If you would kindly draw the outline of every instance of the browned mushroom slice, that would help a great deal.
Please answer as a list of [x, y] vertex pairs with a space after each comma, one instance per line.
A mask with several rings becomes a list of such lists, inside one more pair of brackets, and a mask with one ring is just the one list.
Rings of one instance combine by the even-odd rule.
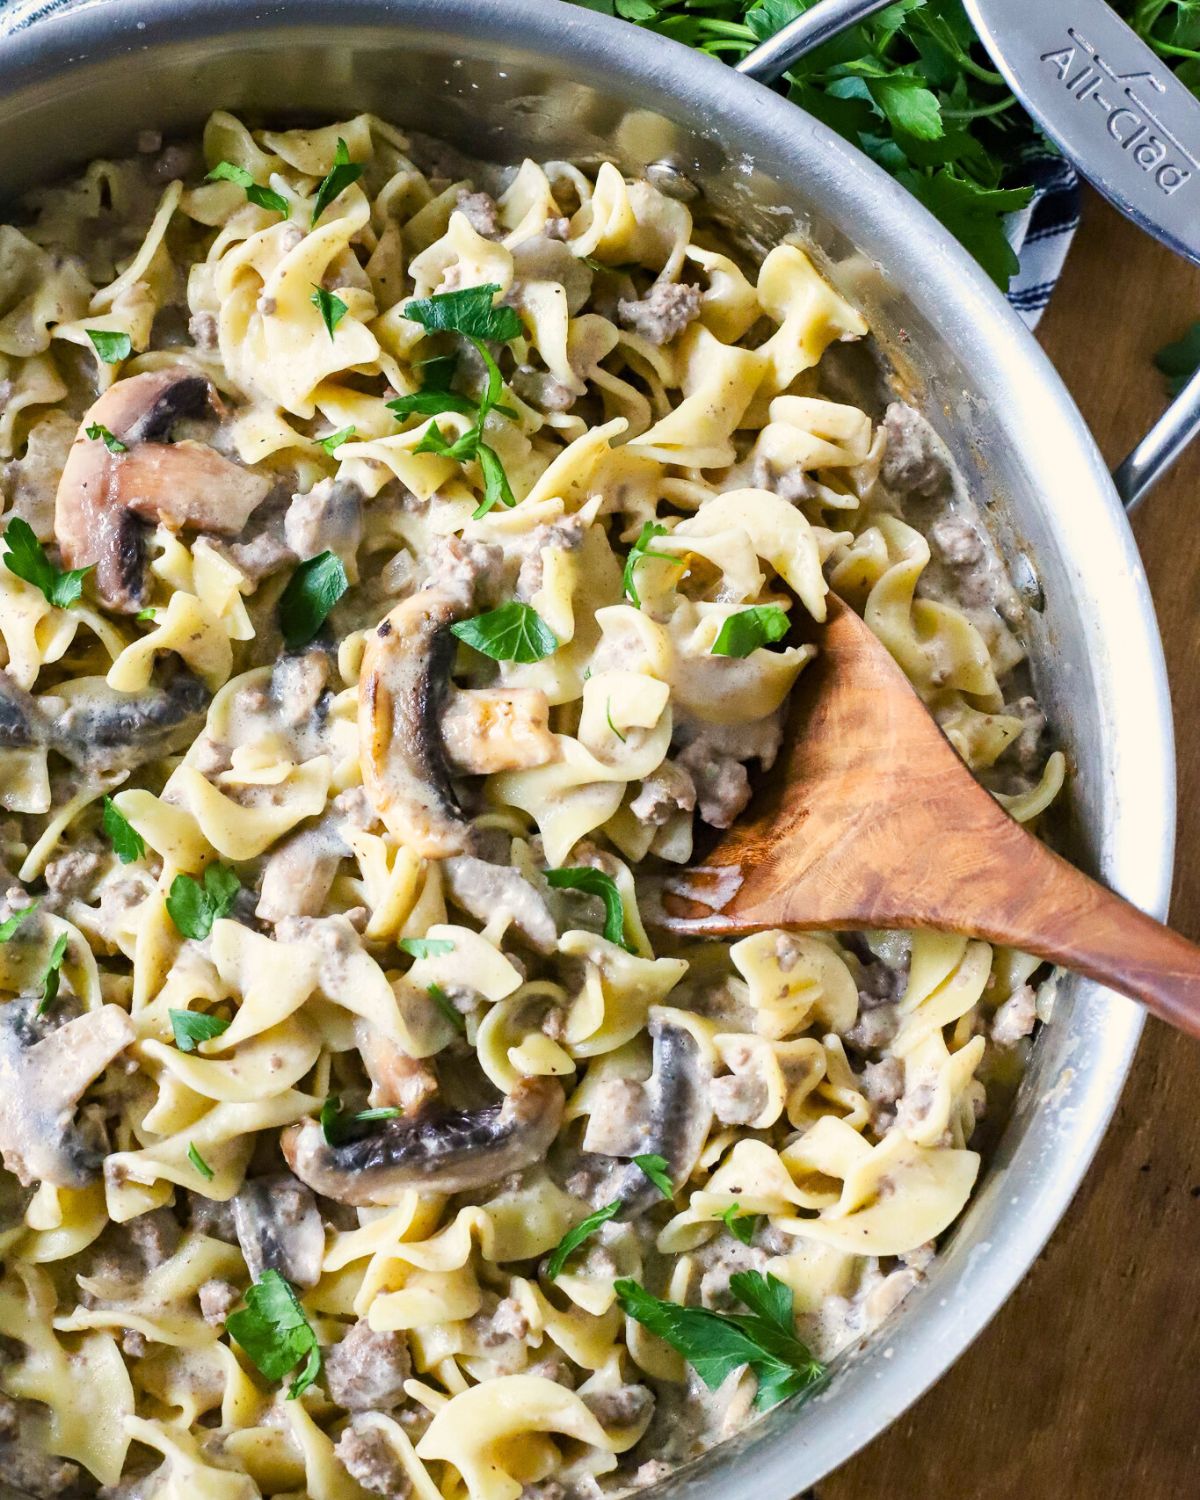
[[[708, 1135], [712, 1119], [709, 1085], [712, 1072], [693, 1034], [684, 1027], [656, 1015], [649, 1027], [653, 1040], [653, 1071], [645, 1086], [649, 1107], [648, 1123], [637, 1153], [659, 1155], [667, 1162], [667, 1174], [676, 1190], [686, 1182], [695, 1166]], [[663, 1200], [661, 1192], [634, 1161], [623, 1166], [607, 1189], [609, 1199], [616, 1199], [622, 1204], [620, 1219], [634, 1218]]]
[[259, 1280], [264, 1270], [274, 1269], [295, 1285], [311, 1287], [320, 1279], [325, 1246], [324, 1226], [312, 1192], [287, 1173], [246, 1181], [232, 1202], [238, 1242], [252, 1279]]
[[[161, 522], [173, 530], [194, 529], [235, 537], [272, 486], [269, 479], [246, 470], [206, 444], [192, 440], [169, 441], [175, 424], [186, 419], [202, 419], [220, 413], [214, 389], [204, 376], [177, 367], [118, 380], [86, 413], [62, 473], [56, 498], [55, 535], [67, 568], [95, 566], [96, 589], [109, 608], [132, 613], [144, 599], [144, 522]], [[87, 437], [87, 428], [101, 426], [126, 448], [113, 454], [104, 440]]]
[[50, 745], [80, 769], [90, 773], [130, 769], [181, 750], [197, 736], [211, 697], [203, 683], [189, 672], [179, 670], [161, 686], [152, 685], [140, 693], [123, 693], [109, 688], [103, 678], [76, 679], [66, 709], [52, 722]]
[[545, 693], [538, 689], [487, 688], [452, 691], [441, 718], [441, 736], [447, 756], [455, 771], [473, 774], [489, 774], [544, 765], [559, 758], [559, 744], [549, 727], [549, 705]]
[[358, 1206], [395, 1204], [409, 1187], [448, 1193], [487, 1186], [542, 1159], [557, 1132], [565, 1103], [561, 1086], [550, 1078], [522, 1079], [504, 1101], [473, 1112], [449, 1111], [431, 1112], [417, 1118], [364, 1124], [359, 1135], [332, 1146], [315, 1120], [291, 1127], [282, 1136], [282, 1149], [292, 1171], [317, 1192], [337, 1201]]
[[359, 682], [359, 737], [365, 789], [373, 807], [390, 832], [422, 856], [439, 858], [465, 851], [472, 833], [452, 790], [441, 742], [440, 715], [446, 697], [455, 644], [449, 627], [467, 612], [465, 591], [432, 585], [401, 603], [367, 636]]
[[178, 670], [161, 686], [152, 686], [139, 693], [122, 693], [110, 688], [102, 677], [75, 679], [69, 701], [50, 696], [51, 711], [0, 670], [0, 748], [13, 749], [47, 746], [87, 774], [130, 769], [170, 754], [194, 740], [203, 720], [210, 696], [203, 683], [188, 672]]
[[75, 1119], [76, 1108], [85, 1090], [135, 1037], [128, 1013], [111, 1003], [55, 1026], [52, 1018], [39, 1016], [37, 999], [10, 1002], [0, 1008], [0, 1150], [5, 1166], [24, 1184], [42, 1180], [60, 1187], [83, 1188], [97, 1175], [103, 1156], [103, 1142], [98, 1131]]

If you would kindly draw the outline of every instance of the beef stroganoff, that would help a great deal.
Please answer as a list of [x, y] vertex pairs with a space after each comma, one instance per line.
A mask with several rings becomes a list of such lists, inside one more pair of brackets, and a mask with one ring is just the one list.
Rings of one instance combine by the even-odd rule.
[[847, 401], [839, 347], [867, 337], [867, 324], [791, 242], [752, 258], [667, 187], [565, 162], [482, 169], [369, 115], [317, 130], [259, 131], [217, 112], [197, 144], [141, 137], [138, 152], [32, 194], [0, 235], [1, 452], [7, 460], [0, 597], [0, 795], [5, 873], [0, 1020], [0, 1478], [31, 1495], [391, 1497], [558, 1500], [651, 1485], [779, 1400], [818, 1387], [828, 1363], [886, 1317], [921, 1278], [977, 1180], [976, 1122], [1012, 1088], [1036, 1017], [1030, 957], [947, 935], [761, 933], [730, 944], [668, 942], [653, 923], [665, 883], [708, 829], [729, 827], [780, 750], [784, 709], [832, 590], [865, 614], [973, 771], [1024, 822], [1044, 812], [1064, 778], [1022, 677], [1021, 605], [927, 424], [900, 401], [875, 414]]

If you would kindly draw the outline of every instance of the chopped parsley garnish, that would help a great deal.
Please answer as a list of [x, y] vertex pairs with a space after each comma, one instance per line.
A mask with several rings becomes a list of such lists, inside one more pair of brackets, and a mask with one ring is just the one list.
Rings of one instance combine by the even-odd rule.
[[812, 1391], [824, 1380], [825, 1368], [795, 1334], [792, 1289], [774, 1276], [746, 1270], [730, 1277], [730, 1291], [750, 1311], [746, 1313], [721, 1313], [702, 1308], [686, 1307], [654, 1297], [635, 1281], [626, 1278], [613, 1283], [622, 1310], [680, 1353], [710, 1389], [717, 1389], [731, 1373], [747, 1365], [758, 1380], [755, 1408], [761, 1412], [798, 1393]]
[[414, 451], [429, 452], [460, 462], [478, 461], [484, 484], [484, 496], [472, 519], [483, 517], [497, 504], [513, 507], [515, 499], [498, 453], [482, 440], [487, 416], [495, 409], [511, 419], [516, 413], [498, 403], [503, 390], [503, 375], [483, 340], [506, 342], [521, 335], [522, 325], [514, 308], [492, 305], [493, 295], [501, 289], [496, 283], [410, 301], [404, 308], [404, 315], [422, 324], [428, 332], [455, 332], [470, 340], [488, 372], [485, 390], [478, 403], [448, 389], [455, 368], [430, 360], [425, 367], [428, 372], [422, 391], [387, 403], [399, 419], [416, 413], [435, 416], [447, 411], [476, 416], [473, 426], [455, 440], [447, 439], [435, 421], [431, 423]]
[[361, 177], [365, 168], [364, 164], [351, 162], [346, 142], [339, 137], [336, 144], [333, 166], [318, 188], [309, 227], [314, 226], [330, 204], [348, 187]]
[[107, 794], [103, 799], [102, 828], [121, 864], [129, 864], [141, 858], [145, 852], [144, 841]]
[[681, 560], [677, 555], [651, 549], [650, 544], [655, 537], [668, 535], [668, 528], [658, 523], [649, 521], [644, 524], [640, 533], [627, 555], [622, 575], [623, 593], [638, 608], [641, 604], [640, 596], [636, 587], [635, 570], [642, 561], [648, 558], [654, 558], [678, 564]]
[[60, 973], [68, 942], [68, 934], [64, 932], [57, 937], [49, 956], [47, 968], [43, 977], [42, 996], [38, 1009], [39, 1014], [44, 1013], [57, 997], [60, 981]]
[[204, 871], [202, 883], [183, 873], [175, 877], [166, 900], [166, 907], [178, 931], [186, 938], [200, 940], [208, 936], [215, 921], [226, 916], [231, 909], [241, 887], [237, 875], [223, 864], [210, 864]]
[[466, 1033], [466, 1021], [461, 1012], [454, 1006], [445, 992], [440, 986], [435, 983], [429, 985], [426, 992], [445, 1020], [457, 1030]]
[[456, 637], [493, 660], [528, 664], [542, 660], [557, 650], [560, 644], [557, 636], [530, 605], [517, 601], [508, 602], [479, 616], [453, 624], [450, 629]]
[[507, 342], [520, 336], [522, 331], [521, 320], [513, 307], [493, 304], [494, 295], [502, 290], [499, 284], [490, 283], [408, 301], [403, 310], [404, 316], [419, 323], [430, 333], [445, 331], [458, 333], [474, 340], [490, 340], [496, 342]]
[[28, 905], [15, 911], [0, 923], [0, 943], [7, 943], [14, 935], [23, 922], [34, 913], [40, 904], [41, 898], [37, 897], [31, 900]]
[[343, 562], [336, 554], [328, 551], [299, 564], [283, 592], [278, 605], [281, 630], [287, 647], [294, 650], [312, 640], [324, 624], [331, 610], [348, 589], [349, 583]]
[[199, 1043], [213, 1039], [226, 1031], [231, 1023], [218, 1017], [202, 1013], [169, 1008], [168, 1014], [176, 1046], [183, 1052], [188, 1053], [195, 1051]]
[[322, 1106], [319, 1116], [319, 1121], [325, 1140], [332, 1145], [340, 1144], [356, 1133], [355, 1126], [397, 1118], [403, 1113], [398, 1107], [378, 1107], [351, 1113], [342, 1112], [340, 1097], [331, 1095]]
[[336, 449], [356, 435], [356, 428], [353, 424], [316, 441], [326, 454], [332, 456]]
[[1154, 359], [1155, 366], [1167, 377], [1168, 391], [1173, 396], [1179, 394], [1192, 376], [1200, 367], [1200, 320], [1196, 320], [1179, 340], [1160, 349]]
[[338, 324], [348, 311], [348, 305], [334, 293], [314, 285], [314, 290], [310, 300], [319, 313], [331, 339]]
[[613, 1218], [620, 1209], [620, 1201], [614, 1201], [595, 1211], [566, 1233], [546, 1262], [546, 1273], [549, 1280], [555, 1280], [561, 1273], [569, 1256], [604, 1223]]
[[214, 1170], [209, 1166], [193, 1143], [189, 1143], [187, 1154], [188, 1160], [199, 1174], [207, 1181], [212, 1181], [215, 1176]]
[[132, 352], [132, 342], [129, 333], [102, 330], [86, 329], [86, 333], [94, 347], [98, 356], [103, 362], [111, 365], [119, 363], [128, 358]]
[[288, 200], [282, 195], [268, 187], [257, 184], [248, 170], [228, 161], [223, 161], [207, 174], [206, 180], [227, 180], [243, 188], [248, 201], [266, 210], [275, 212], [285, 218], [290, 216], [290, 206]]
[[419, 392], [399, 397], [385, 404], [400, 419], [413, 415], [436, 416], [448, 411], [474, 416], [478, 409], [478, 403], [470, 398], [444, 388], [423, 387]]
[[758, 1222], [758, 1216], [742, 1214], [738, 1204], [734, 1203], [722, 1213], [721, 1217], [729, 1232], [744, 1245], [751, 1245]]
[[657, 1153], [634, 1155], [632, 1160], [658, 1189], [664, 1197], [670, 1199], [674, 1194], [674, 1187], [670, 1178], [668, 1164], [665, 1158]]
[[288, 1400], [296, 1399], [313, 1384], [321, 1369], [321, 1354], [318, 1340], [290, 1283], [275, 1269], [267, 1269], [247, 1290], [245, 1296], [246, 1307], [231, 1314], [226, 1321], [226, 1328], [231, 1338], [240, 1346], [256, 1367], [268, 1380], [279, 1381], [304, 1361], [303, 1367], [288, 1389]]
[[454, 951], [454, 944], [451, 939], [405, 938], [399, 940], [397, 944], [400, 950], [416, 959], [444, 956]]
[[748, 657], [755, 649], [785, 638], [789, 628], [789, 620], [786, 611], [778, 605], [755, 606], [728, 617], [723, 623], [711, 648], [711, 654], [737, 658]]
[[633, 953], [633, 948], [624, 935], [624, 904], [620, 891], [612, 877], [593, 867], [569, 867], [545, 871], [546, 882], [554, 889], [572, 889], [602, 898], [605, 910], [603, 936], [608, 941]]
[[8, 522], [3, 538], [7, 547], [3, 561], [8, 570], [16, 576], [38, 588], [50, 604], [60, 608], [66, 608], [77, 602], [82, 592], [82, 581], [92, 567], [61, 571], [53, 566], [29, 524], [21, 518], [16, 517]]
[[128, 451], [127, 445], [120, 440], [104, 425], [97, 423], [92, 423], [85, 430], [86, 437], [93, 441], [101, 441], [109, 452], [115, 456]]

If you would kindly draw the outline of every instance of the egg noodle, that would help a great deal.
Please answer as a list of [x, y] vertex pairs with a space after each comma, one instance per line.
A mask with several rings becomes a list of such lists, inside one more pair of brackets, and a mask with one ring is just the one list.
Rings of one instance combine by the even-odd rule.
[[554, 161], [484, 169], [366, 114], [317, 130], [257, 131], [216, 112], [199, 147], [143, 136], [138, 153], [29, 194], [18, 226], [0, 226], [0, 453], [7, 462], [0, 583], [0, 852], [7, 880], [0, 932], [0, 1477], [30, 1494], [233, 1500], [264, 1495], [558, 1500], [654, 1483], [783, 1395], [804, 1389], [919, 1283], [979, 1175], [975, 1121], [1015, 1083], [1035, 1018], [1032, 957], [951, 935], [762, 933], [729, 944], [670, 941], [653, 920], [700, 824], [728, 827], [780, 749], [783, 710], [833, 590], [866, 617], [971, 767], [1022, 821], [1039, 817], [1064, 779], [1022, 680], [1021, 604], [925, 422], [902, 402], [847, 401], [847, 352], [869, 329], [796, 243], [750, 258], [672, 182]]

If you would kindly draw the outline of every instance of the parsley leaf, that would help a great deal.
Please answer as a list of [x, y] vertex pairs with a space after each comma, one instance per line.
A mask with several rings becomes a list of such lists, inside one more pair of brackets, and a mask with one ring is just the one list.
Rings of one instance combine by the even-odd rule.
[[88, 439], [102, 441], [110, 454], [117, 455], [128, 451], [127, 445], [120, 440], [106, 427], [98, 423], [92, 423], [85, 430], [85, 434]]
[[334, 553], [327, 551], [299, 564], [279, 600], [279, 617], [285, 645], [292, 650], [304, 645], [314, 638], [323, 625], [333, 607], [346, 592], [349, 584], [342, 560]]
[[613, 1201], [589, 1215], [565, 1234], [546, 1262], [546, 1273], [549, 1280], [556, 1280], [564, 1268], [566, 1261], [575, 1249], [604, 1223], [611, 1219], [619, 1212], [621, 1205], [619, 1201]]
[[180, 1051], [189, 1053], [195, 1051], [199, 1043], [215, 1038], [226, 1031], [231, 1023], [216, 1016], [172, 1008], [167, 1011], [176, 1045]]
[[560, 642], [553, 631], [530, 605], [517, 601], [508, 602], [479, 616], [453, 624], [450, 629], [456, 637], [493, 660], [510, 661], [526, 664], [542, 660], [558, 649]]
[[724, 621], [712, 646], [710, 655], [744, 658], [756, 649], [784, 638], [790, 628], [786, 611], [778, 605], [753, 606], [729, 617]]
[[677, 563], [681, 560], [674, 554], [651, 550], [649, 544], [655, 537], [668, 535], [668, 528], [658, 523], [647, 521], [626, 557], [622, 578], [623, 593], [638, 609], [642, 604], [635, 583], [635, 570], [639, 563], [648, 557]]
[[446, 293], [435, 294], [427, 298], [410, 300], [403, 309], [404, 316], [421, 324], [429, 333], [445, 331], [462, 334], [474, 340], [491, 340], [495, 342], [507, 342], [520, 336], [523, 326], [515, 309], [505, 305], [493, 306], [493, 296], [502, 290], [499, 284], [485, 284]]
[[228, 180], [243, 188], [248, 201], [266, 210], [275, 212], [285, 218], [290, 217], [290, 204], [284, 196], [266, 186], [259, 185], [248, 170], [228, 161], [222, 161], [206, 175], [206, 180]]
[[211, 864], [205, 869], [202, 883], [185, 874], [175, 876], [166, 900], [166, 907], [176, 928], [184, 937], [199, 940], [208, 936], [215, 921], [226, 916], [231, 909], [240, 888], [240, 882], [235, 872], [220, 864]]
[[199, 1174], [207, 1181], [212, 1181], [215, 1176], [214, 1170], [209, 1166], [193, 1143], [189, 1143], [187, 1154], [188, 1160]]
[[336, 449], [356, 434], [356, 428], [353, 424], [316, 441], [326, 454], [332, 456]]
[[464, 1016], [452, 1003], [442, 988], [436, 984], [430, 984], [426, 992], [444, 1018], [457, 1030], [466, 1033], [466, 1022]]
[[621, 1309], [680, 1353], [710, 1389], [717, 1389], [734, 1370], [748, 1364], [759, 1383], [754, 1406], [762, 1412], [790, 1396], [815, 1389], [824, 1378], [825, 1368], [795, 1335], [792, 1289], [774, 1276], [742, 1271], [730, 1278], [730, 1290], [751, 1311], [746, 1314], [730, 1314], [680, 1305], [654, 1297], [635, 1281], [626, 1278], [613, 1283]]
[[55, 1000], [59, 989], [61, 966], [66, 952], [68, 941], [68, 933], [62, 932], [56, 939], [48, 959], [48, 966], [43, 978], [42, 998], [38, 1008], [38, 1014], [44, 1013]]
[[721, 1217], [730, 1233], [743, 1244], [751, 1245], [758, 1222], [758, 1216], [741, 1214], [739, 1204], [734, 1203], [722, 1213]]
[[1196, 320], [1179, 340], [1160, 349], [1154, 358], [1155, 366], [1166, 376], [1169, 393], [1174, 396], [1179, 394], [1200, 365], [1200, 320]]
[[674, 1196], [674, 1189], [666, 1159], [658, 1154], [650, 1153], [633, 1156], [632, 1160], [653, 1183], [668, 1200]]
[[14, 935], [23, 922], [34, 913], [40, 904], [41, 897], [31, 899], [28, 905], [15, 911], [0, 924], [0, 943], [7, 943]]
[[470, 398], [444, 388], [432, 387], [423, 387], [419, 392], [399, 397], [385, 404], [400, 420], [412, 415], [423, 415], [436, 416], [448, 411], [474, 416], [477, 412], [477, 403]]
[[516, 502], [500, 458], [489, 445], [478, 443], [476, 455], [484, 478], [484, 498], [472, 514], [472, 519], [478, 519], [485, 515], [499, 502], [511, 509]]
[[145, 843], [110, 797], [106, 795], [103, 799], [102, 827], [121, 863], [128, 864], [136, 861], [145, 854]]
[[314, 284], [314, 290], [309, 302], [317, 309], [332, 341], [337, 326], [348, 310], [348, 305], [335, 294]]
[[267, 1269], [247, 1290], [245, 1297], [246, 1307], [230, 1315], [226, 1321], [226, 1328], [230, 1336], [244, 1351], [259, 1371], [269, 1380], [279, 1381], [305, 1359], [304, 1367], [289, 1388], [288, 1399], [297, 1399], [313, 1382], [321, 1370], [321, 1356], [317, 1338], [290, 1283], [275, 1269]]
[[92, 567], [61, 572], [53, 566], [29, 524], [18, 516], [8, 522], [3, 537], [7, 547], [3, 562], [11, 573], [38, 588], [50, 604], [66, 609], [81, 597], [82, 581]]
[[357, 1133], [356, 1126], [399, 1117], [403, 1113], [398, 1107], [378, 1107], [347, 1114], [342, 1111], [340, 1097], [329, 1096], [320, 1110], [319, 1120], [325, 1140], [332, 1145], [343, 1143]]
[[318, 188], [309, 227], [314, 226], [330, 204], [348, 187], [361, 177], [365, 168], [364, 164], [350, 161], [348, 148], [344, 140], [339, 137], [336, 144], [333, 166]]
[[445, 939], [415, 938], [399, 939], [397, 945], [401, 951], [417, 959], [447, 955], [455, 950], [453, 941]]
[[128, 358], [132, 352], [132, 340], [128, 333], [103, 330], [86, 329], [86, 333], [93, 345], [99, 358], [106, 364], [117, 364]]
[[591, 867], [570, 867], [549, 870], [544, 873], [548, 884], [555, 889], [573, 889], [601, 898], [605, 907], [604, 938], [630, 952], [635, 951], [624, 935], [624, 905], [622, 896], [614, 880], [604, 872]]

